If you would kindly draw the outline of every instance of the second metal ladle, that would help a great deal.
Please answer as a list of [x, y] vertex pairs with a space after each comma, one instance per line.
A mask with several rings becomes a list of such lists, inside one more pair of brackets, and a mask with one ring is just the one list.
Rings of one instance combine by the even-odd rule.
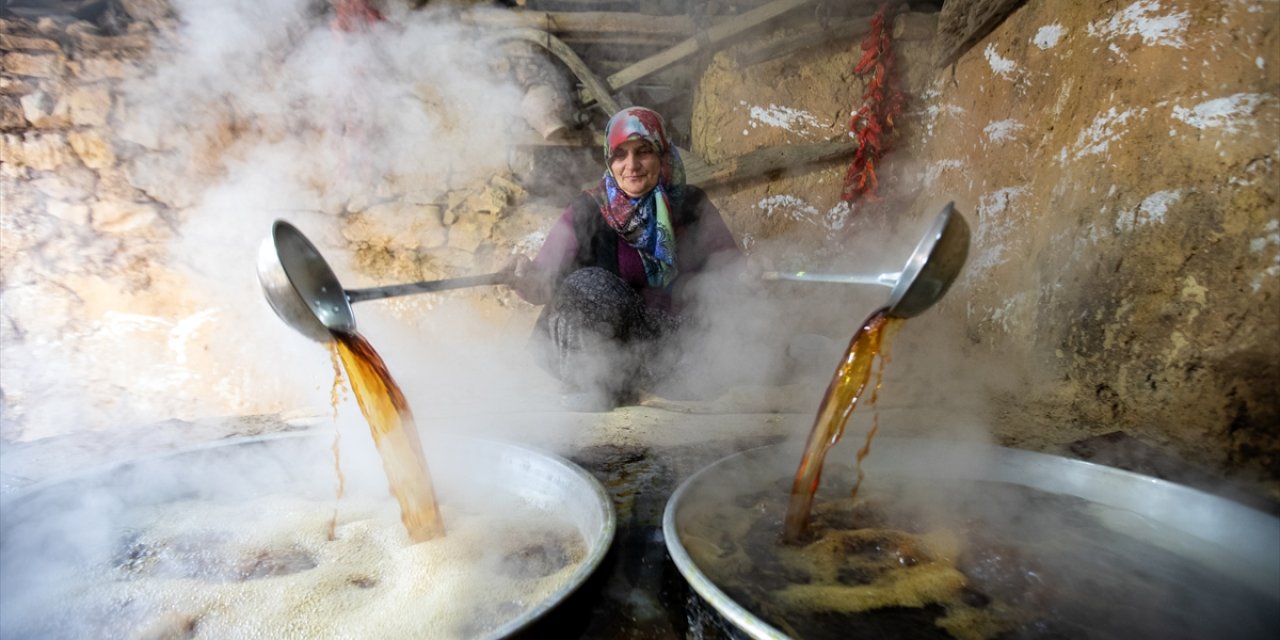
[[806, 271], [786, 272], [773, 271], [762, 274], [765, 280], [786, 280], [851, 284], [870, 284], [888, 287], [892, 290], [887, 307], [890, 315], [903, 318], [911, 318], [925, 311], [944, 295], [959, 273], [967, 257], [971, 231], [966, 221], [954, 207], [954, 203], [947, 203], [929, 230], [916, 246], [902, 271], [869, 275], [811, 273]]

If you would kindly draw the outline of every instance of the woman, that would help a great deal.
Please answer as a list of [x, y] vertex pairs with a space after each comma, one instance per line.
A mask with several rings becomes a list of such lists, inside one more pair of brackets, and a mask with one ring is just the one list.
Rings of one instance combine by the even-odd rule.
[[527, 302], [546, 305], [536, 322], [533, 346], [541, 364], [562, 382], [566, 407], [582, 410], [604, 410], [634, 400], [639, 391], [657, 388], [675, 372], [677, 355], [671, 347], [679, 327], [688, 324], [693, 277], [741, 256], [735, 241], [713, 204], [702, 190], [685, 183], [682, 161], [667, 135], [661, 115], [647, 108], [630, 107], [611, 117], [605, 130], [606, 169], [598, 185], [578, 195], [550, 231], [544, 244], [533, 261], [519, 255], [511, 266], [511, 284]]

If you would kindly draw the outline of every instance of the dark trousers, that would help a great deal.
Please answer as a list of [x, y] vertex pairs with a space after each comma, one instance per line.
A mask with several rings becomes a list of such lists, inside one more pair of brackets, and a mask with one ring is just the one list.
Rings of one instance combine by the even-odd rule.
[[681, 323], [679, 316], [646, 305], [639, 293], [616, 275], [602, 268], [588, 267], [570, 273], [563, 281], [536, 321], [531, 346], [540, 365], [561, 381], [565, 392], [588, 392], [608, 394], [621, 399], [632, 397], [640, 390], [647, 390], [669, 373], [674, 364], [675, 350], [668, 348]]

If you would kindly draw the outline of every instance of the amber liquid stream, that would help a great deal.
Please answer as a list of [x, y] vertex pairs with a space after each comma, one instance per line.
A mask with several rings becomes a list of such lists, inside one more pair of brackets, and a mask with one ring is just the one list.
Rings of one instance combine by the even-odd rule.
[[[330, 396], [330, 402], [334, 418], [338, 418], [338, 409], [341, 398], [342, 380], [342, 372], [337, 340], [328, 343], [330, 350], [331, 364], [334, 376]], [[340, 500], [345, 494], [345, 475], [342, 471], [340, 449], [340, 431], [335, 429], [334, 439], [331, 447], [334, 457], [334, 464], [337, 480], [336, 499]], [[328, 536], [329, 540], [336, 540], [337, 516], [337, 505], [330, 521]]]
[[[812, 503], [820, 482], [822, 468], [826, 454], [842, 437], [849, 418], [859, 402], [871, 377], [872, 367], [877, 355], [884, 353], [889, 339], [902, 323], [904, 319], [890, 317], [887, 309], [881, 309], [870, 316], [855, 334], [825, 393], [806, 443], [804, 453], [794, 479], [784, 523], [783, 540], [789, 542], [799, 542], [805, 534]], [[862, 478], [861, 463], [869, 452], [871, 440], [878, 429], [878, 422], [868, 433], [866, 442], [857, 455], [859, 484]], [[882, 376], [878, 376], [874, 390], [878, 390]]]
[[439, 512], [434, 490], [415, 423], [404, 394], [392, 378], [384, 362], [368, 341], [358, 334], [335, 334], [335, 348], [346, 370], [352, 391], [369, 426], [392, 492], [399, 504], [403, 523], [414, 542], [421, 542], [444, 535], [445, 531]]

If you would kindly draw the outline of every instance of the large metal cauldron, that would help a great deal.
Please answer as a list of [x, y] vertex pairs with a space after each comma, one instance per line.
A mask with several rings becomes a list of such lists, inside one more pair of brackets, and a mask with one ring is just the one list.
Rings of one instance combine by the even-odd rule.
[[[1085, 506], [1088, 515], [1101, 529], [1186, 560], [1207, 574], [1219, 575], [1248, 595], [1245, 616], [1254, 619], [1247, 628], [1229, 618], [1213, 632], [1218, 637], [1268, 637], [1280, 627], [1280, 520], [1240, 504], [1176, 484], [1086, 462], [1032, 452], [972, 444], [882, 437], [876, 440], [864, 464], [865, 480], [859, 496], [878, 483], [907, 478], [917, 486], [945, 488], [971, 483], [995, 482], [1025, 487]], [[754, 449], [722, 459], [691, 476], [673, 493], [664, 511], [663, 529], [668, 550], [679, 571], [712, 611], [716, 631], [727, 620], [734, 634], [766, 640], [791, 637], [759, 615], [759, 607], [728, 595], [734, 590], [714, 579], [707, 560], [701, 566], [695, 557], [707, 558], [706, 548], [726, 556], [731, 552], [706, 545], [704, 534], [709, 511], [754, 494], [787, 493], [801, 452], [793, 445], [776, 445]], [[818, 502], [848, 497], [852, 462], [857, 445], [846, 440], [830, 453]], [[1139, 600], [1114, 602], [1118, 616], [1147, 615]], [[1182, 601], [1188, 608], [1212, 597], [1189, 585], [1190, 595]], [[1146, 581], [1161, 574], [1163, 567], [1142, 567], [1132, 578]], [[1016, 637], [1058, 637], [1033, 630]], [[878, 637], [917, 637], [910, 634], [874, 633]], [[839, 632], [839, 637], [857, 637], [866, 631]], [[831, 483], [844, 483], [840, 489], [827, 491]], [[943, 633], [934, 627], [926, 632]]]
[[[104, 561], [120, 563], [134, 525], [126, 518], [138, 508], [208, 498], [231, 507], [269, 495], [302, 496], [341, 512], [344, 502], [335, 500], [334, 434], [302, 433], [240, 439], [79, 474], [0, 496], [0, 636], [7, 637], [22, 627], [23, 610], [46, 594], [54, 597]], [[556, 607], [592, 574], [609, 548], [616, 526], [612, 502], [595, 478], [567, 460], [523, 446], [487, 440], [460, 438], [424, 442], [437, 495], [445, 511], [445, 526], [449, 529], [451, 513], [460, 519], [496, 504], [519, 504], [550, 515], [558, 527], [579, 532], [584, 549], [556, 575], [568, 577], [555, 590], [533, 602], [499, 620], [487, 622], [476, 637], [497, 638], [515, 635]], [[342, 458], [347, 496], [362, 493], [393, 504], [376, 458], [344, 438]], [[519, 538], [539, 522], [517, 522], [510, 537]], [[324, 630], [352, 638], [365, 632], [358, 628]], [[269, 514], [252, 526], [270, 529], [273, 519]], [[269, 573], [278, 568], [268, 563], [250, 570]], [[300, 632], [279, 628], [274, 634], [283, 638]], [[422, 637], [434, 637], [435, 629], [422, 629]], [[378, 471], [370, 476], [362, 472], [371, 466]], [[81, 613], [67, 609], [66, 617]]]

